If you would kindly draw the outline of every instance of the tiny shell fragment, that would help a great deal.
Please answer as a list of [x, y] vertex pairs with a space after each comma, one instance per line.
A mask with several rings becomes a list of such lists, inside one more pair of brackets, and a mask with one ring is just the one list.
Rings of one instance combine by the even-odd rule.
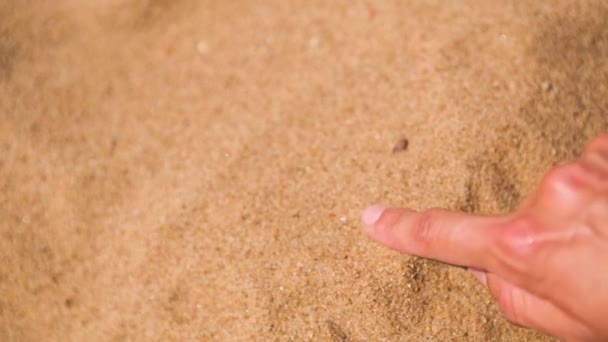
[[406, 151], [409, 145], [409, 142], [407, 138], [403, 138], [397, 141], [392, 150], [392, 153], [395, 154], [404, 151]]

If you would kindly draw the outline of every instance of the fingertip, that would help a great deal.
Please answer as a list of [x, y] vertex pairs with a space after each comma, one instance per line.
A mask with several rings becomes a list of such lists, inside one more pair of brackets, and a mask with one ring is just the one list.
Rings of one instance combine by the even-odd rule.
[[366, 231], [370, 232], [370, 230], [380, 218], [386, 209], [386, 207], [382, 205], [374, 205], [365, 209], [362, 214], [362, 221]]

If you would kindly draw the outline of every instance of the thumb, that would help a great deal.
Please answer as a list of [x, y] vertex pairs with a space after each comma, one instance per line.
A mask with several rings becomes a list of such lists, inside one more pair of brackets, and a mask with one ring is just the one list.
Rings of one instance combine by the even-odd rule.
[[488, 288], [490, 293], [496, 300], [501, 311], [506, 319], [517, 325], [532, 328], [554, 336], [567, 337], [568, 340], [585, 340], [592, 336], [590, 330], [578, 320], [560, 308], [550, 302], [514, 285], [513, 284], [494, 274], [471, 270], [473, 274], [482, 284]]

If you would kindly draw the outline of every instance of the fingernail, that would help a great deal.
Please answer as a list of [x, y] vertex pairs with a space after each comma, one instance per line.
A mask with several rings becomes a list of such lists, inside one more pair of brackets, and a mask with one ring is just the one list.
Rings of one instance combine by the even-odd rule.
[[482, 284], [486, 287], [487, 287], [487, 280], [486, 273], [481, 271], [478, 271], [473, 269], [469, 269], [469, 270], [476, 279]]
[[377, 205], [373, 205], [364, 210], [362, 216], [362, 220], [366, 228], [371, 228], [378, 220], [386, 208], [385, 206]]

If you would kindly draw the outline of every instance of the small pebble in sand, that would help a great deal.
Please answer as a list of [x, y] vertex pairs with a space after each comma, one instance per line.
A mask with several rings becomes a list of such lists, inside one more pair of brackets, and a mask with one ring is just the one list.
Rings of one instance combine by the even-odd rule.
[[346, 216], [341, 216], [339, 219], [339, 220], [341, 223], [342, 224], [346, 224], [347, 222], [348, 221]]
[[196, 47], [197, 51], [201, 54], [207, 54], [209, 51], [209, 46], [207, 42], [203, 41], [199, 41]]
[[546, 92], [550, 92], [552, 89], [552, 84], [550, 82], [546, 81], [541, 84], [541, 86], [543, 91]]
[[392, 150], [393, 155], [394, 154], [404, 151], [406, 151], [409, 145], [409, 142], [407, 138], [402, 138], [397, 141]]
[[319, 47], [320, 43], [320, 39], [318, 37], [314, 36], [309, 39], [309, 47], [312, 49], [317, 49]]

